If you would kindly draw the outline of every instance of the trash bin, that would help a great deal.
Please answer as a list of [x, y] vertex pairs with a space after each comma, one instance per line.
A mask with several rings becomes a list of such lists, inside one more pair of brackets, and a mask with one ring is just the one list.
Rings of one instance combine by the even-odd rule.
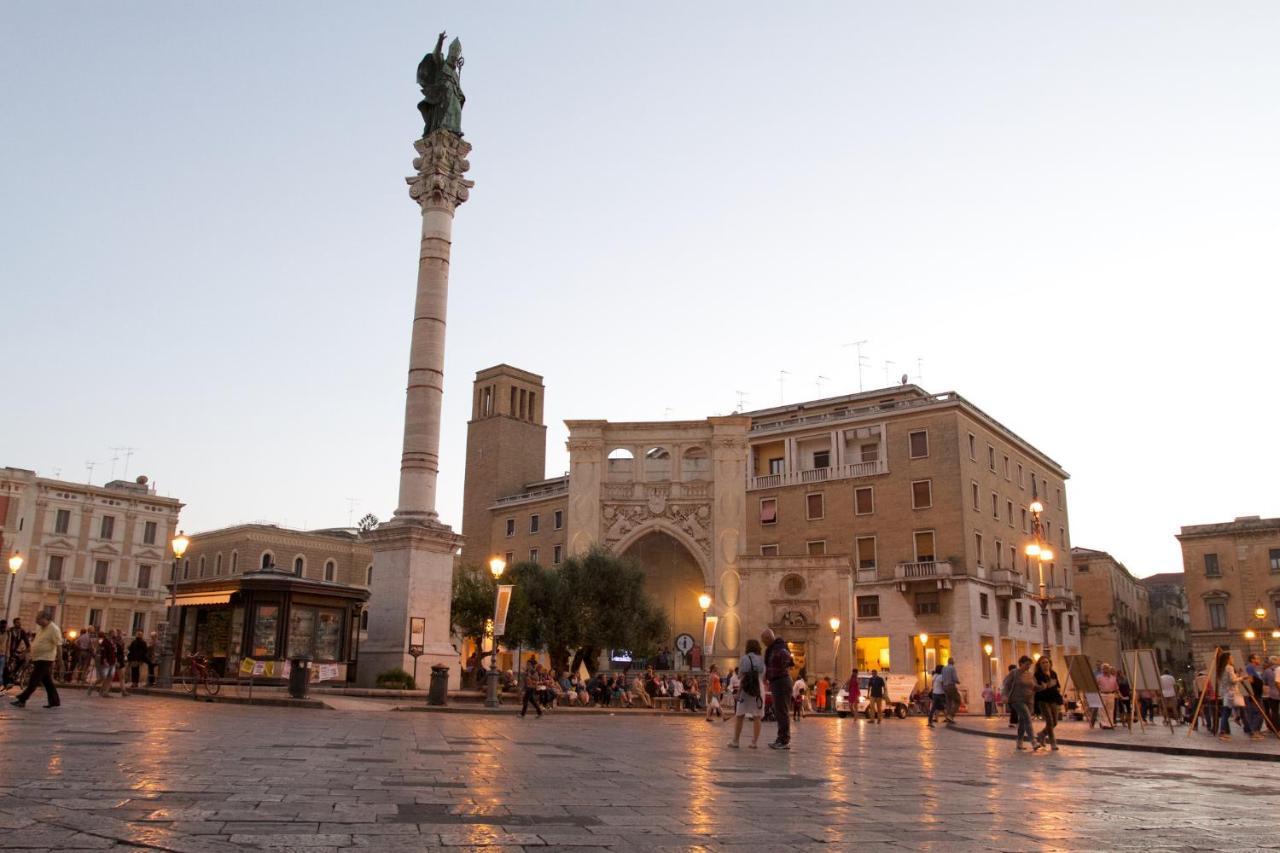
[[310, 674], [310, 667], [311, 659], [306, 656], [300, 656], [291, 659], [291, 664], [288, 687], [289, 697], [296, 699], [307, 699]]
[[435, 706], [443, 706], [447, 704], [447, 697], [449, 677], [449, 666], [437, 664], [431, 667], [430, 683], [427, 700], [427, 704]]

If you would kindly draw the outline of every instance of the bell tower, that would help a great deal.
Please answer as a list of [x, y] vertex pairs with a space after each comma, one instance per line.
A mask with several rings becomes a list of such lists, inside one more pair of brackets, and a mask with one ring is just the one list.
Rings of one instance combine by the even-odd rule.
[[462, 564], [483, 566], [492, 554], [492, 506], [499, 498], [518, 493], [527, 485], [545, 478], [546, 428], [543, 419], [545, 392], [543, 377], [505, 364], [478, 371], [473, 386], [473, 411], [468, 425], [462, 530], [465, 539], [462, 555]]

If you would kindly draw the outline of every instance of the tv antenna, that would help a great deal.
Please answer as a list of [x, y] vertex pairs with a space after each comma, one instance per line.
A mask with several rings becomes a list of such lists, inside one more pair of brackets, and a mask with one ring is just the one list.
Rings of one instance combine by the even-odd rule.
[[864, 391], [863, 382], [863, 368], [869, 365], [869, 361], [862, 355], [862, 347], [869, 342], [866, 339], [854, 342], [846, 343], [843, 347], [851, 347], [855, 348], [858, 377], [859, 392]]
[[741, 413], [745, 407], [745, 401], [748, 395], [747, 392], [739, 390], [734, 392], [738, 399], [737, 412]]
[[830, 381], [828, 377], [820, 375], [815, 378], [815, 385], [818, 398], [822, 398], [822, 386], [823, 382]]
[[663, 413], [664, 419], [669, 417], [674, 411], [674, 409], [670, 407], [665, 407]]
[[884, 363], [885, 383], [885, 387], [890, 387], [890, 368], [896, 363], [890, 360], [885, 360]]
[[923, 358], [916, 358], [917, 363], [916, 384], [918, 385], [922, 385], [923, 379], [922, 373], [923, 369]]
[[790, 374], [788, 370], [779, 370], [779, 404], [782, 405], [784, 401], [784, 397], [785, 377]]
[[120, 455], [124, 454], [124, 468], [121, 477], [127, 477], [129, 464], [132, 456], [137, 448], [124, 446], [107, 448], [113, 452], [111, 478], [115, 480], [115, 468], [116, 462], [120, 459]]
[[348, 504], [348, 527], [354, 526], [353, 522], [354, 510], [356, 506], [359, 502], [359, 498], [348, 497], [345, 499]]
[[97, 465], [96, 461], [86, 461], [85, 466], [88, 472], [87, 484], [92, 485], [92, 478], [93, 470]]

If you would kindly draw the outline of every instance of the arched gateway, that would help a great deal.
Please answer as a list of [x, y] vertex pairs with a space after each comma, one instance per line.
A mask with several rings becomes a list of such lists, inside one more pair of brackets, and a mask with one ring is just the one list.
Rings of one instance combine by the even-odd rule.
[[704, 578], [704, 569], [695, 555], [673, 535], [660, 529], [654, 529], [637, 537], [619, 554], [637, 560], [646, 574], [645, 589], [650, 596], [667, 614], [672, 635], [665, 641], [672, 644], [676, 636], [688, 633], [700, 645], [702, 641], [702, 613], [697, 600], [698, 596], [709, 589]]

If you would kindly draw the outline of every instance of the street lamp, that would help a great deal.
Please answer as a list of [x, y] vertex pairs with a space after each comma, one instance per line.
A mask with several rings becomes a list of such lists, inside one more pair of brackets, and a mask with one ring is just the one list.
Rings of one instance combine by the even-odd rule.
[[839, 630], [841, 623], [839, 617], [834, 616], [829, 619], [829, 625], [832, 631], [833, 637], [833, 665], [832, 678], [835, 679], [839, 678], [840, 670], [838, 663], [838, 659], [840, 640]]
[[178, 610], [176, 600], [176, 589], [179, 578], [178, 570], [180, 562], [190, 542], [181, 529], [178, 534], [170, 543], [174, 556], [166, 621], [161, 638], [161, 646], [159, 660], [159, 673], [156, 684], [161, 689], [168, 689], [172, 688], [175, 667], [174, 662], [175, 634], [177, 626]]
[[19, 552], [14, 552], [8, 561], [10, 575], [9, 580], [9, 587], [6, 600], [5, 615], [6, 621], [9, 617], [14, 586], [16, 586], [16, 576], [23, 564], [24, 559]]
[[[498, 642], [495, 621], [492, 639], [491, 658], [490, 666], [486, 675], [486, 697], [485, 706], [489, 708], [496, 708], [500, 706], [498, 686], [499, 686], [499, 676], [496, 665], [497, 661], [497, 646]], [[495, 620], [497, 617], [497, 584], [506, 568], [506, 562], [503, 558], [495, 556], [489, 560], [489, 569], [495, 581]]]
[[1035, 495], [1036, 485], [1034, 476], [1032, 480], [1033, 492], [1033, 499], [1028, 508], [1031, 514], [1033, 541], [1025, 545], [1024, 552], [1028, 558], [1036, 558], [1038, 574], [1038, 594], [1030, 596], [1040, 604], [1042, 635], [1042, 653], [1048, 655], [1050, 650], [1048, 605], [1053, 596], [1049, 596], [1045, 578], [1045, 565], [1055, 559], [1054, 551], [1045, 540], [1044, 529], [1041, 518], [1044, 507]]
[[1267, 631], [1265, 624], [1267, 613], [1266, 608], [1259, 604], [1254, 611], [1254, 618], [1260, 625], [1259, 631], [1252, 628], [1247, 629], [1243, 635], [1245, 639], [1251, 642], [1256, 639], [1261, 639], [1262, 654], [1265, 659], [1268, 655], [1267, 635], [1274, 641], [1280, 641], [1280, 629], [1274, 629]]
[[[712, 602], [712, 596], [705, 592], [698, 595], [698, 602], [699, 606], [702, 611], [702, 635], [700, 642], [705, 645], [707, 620], [707, 615]], [[707, 665], [705, 658], [705, 650], [704, 648], [703, 659], [700, 666], [705, 669]]]

